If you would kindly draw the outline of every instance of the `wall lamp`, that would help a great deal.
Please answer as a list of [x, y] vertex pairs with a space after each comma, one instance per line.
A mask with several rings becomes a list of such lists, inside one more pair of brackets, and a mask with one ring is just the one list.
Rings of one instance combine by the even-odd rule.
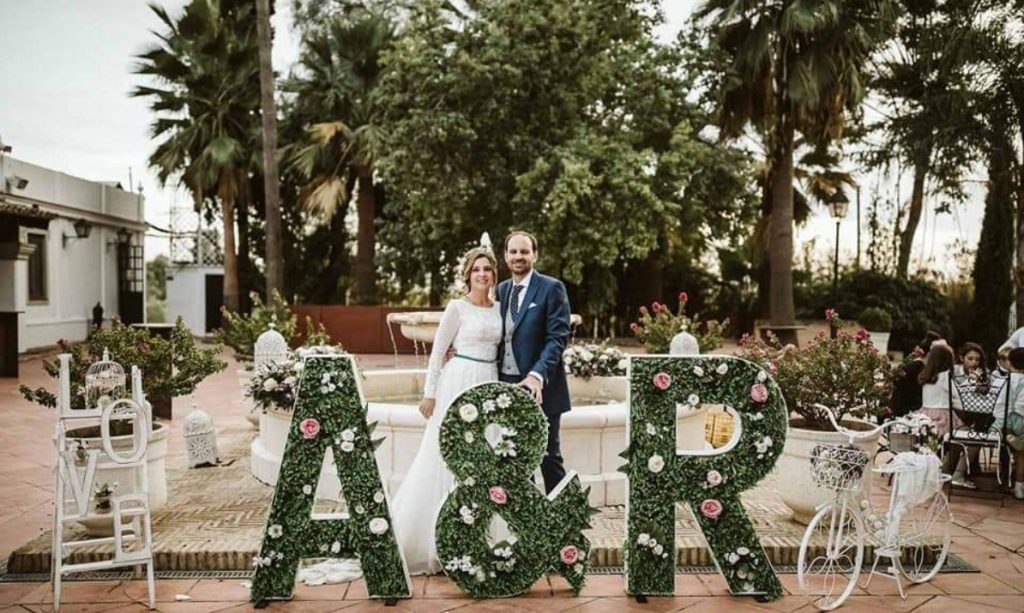
[[91, 233], [92, 225], [87, 221], [83, 219], [80, 219], [73, 224], [75, 232], [74, 236], [70, 236], [66, 234], [62, 235], [63, 248], [66, 248], [68, 241], [71, 240], [85, 239], [89, 237]]
[[129, 245], [133, 234], [127, 229], [122, 227], [116, 233], [116, 239], [106, 242], [107, 252], [111, 246], [118, 245]]

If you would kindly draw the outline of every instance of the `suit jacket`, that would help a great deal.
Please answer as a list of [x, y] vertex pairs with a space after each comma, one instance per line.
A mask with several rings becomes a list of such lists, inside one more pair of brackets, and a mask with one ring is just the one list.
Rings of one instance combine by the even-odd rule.
[[[547, 415], [556, 415], [571, 410], [569, 392], [563, 359], [563, 353], [571, 330], [569, 302], [564, 284], [560, 280], [534, 272], [522, 302], [519, 318], [513, 328], [512, 347], [515, 361], [520, 373], [525, 377], [531, 371], [540, 374], [544, 380], [542, 408]], [[500, 304], [504, 338], [512, 283], [509, 278], [498, 285], [497, 294]], [[499, 368], [504, 358], [504, 339], [499, 346], [498, 364]]]

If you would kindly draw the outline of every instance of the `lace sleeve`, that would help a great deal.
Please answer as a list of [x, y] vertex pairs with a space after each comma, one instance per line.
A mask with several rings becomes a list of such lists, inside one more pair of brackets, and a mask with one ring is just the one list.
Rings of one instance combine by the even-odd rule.
[[461, 320], [458, 307], [456, 303], [458, 299], [453, 299], [447, 305], [442, 317], [435, 335], [429, 360], [424, 392], [424, 398], [435, 398], [436, 388], [441, 371], [444, 365], [444, 356], [451, 345], [459, 329]]

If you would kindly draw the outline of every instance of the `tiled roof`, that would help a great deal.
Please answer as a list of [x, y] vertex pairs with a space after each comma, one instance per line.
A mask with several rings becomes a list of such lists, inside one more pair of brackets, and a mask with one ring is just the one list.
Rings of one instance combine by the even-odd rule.
[[40, 209], [36, 204], [31, 206], [16, 204], [0, 201], [0, 214], [7, 214], [22, 217], [44, 220], [49, 220], [56, 219], [57, 215]]

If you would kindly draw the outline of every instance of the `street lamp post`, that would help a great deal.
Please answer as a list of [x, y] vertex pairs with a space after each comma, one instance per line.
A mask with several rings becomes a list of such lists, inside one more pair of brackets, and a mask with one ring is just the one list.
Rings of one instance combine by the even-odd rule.
[[[832, 217], [835, 221], [836, 229], [833, 268], [831, 307], [835, 309], [838, 299], [838, 277], [840, 226], [842, 218], [845, 217], [848, 207], [849, 202], [843, 191], [838, 191], [828, 200], [828, 207]], [[831, 338], [835, 338], [837, 330], [834, 325], [830, 326]]]

